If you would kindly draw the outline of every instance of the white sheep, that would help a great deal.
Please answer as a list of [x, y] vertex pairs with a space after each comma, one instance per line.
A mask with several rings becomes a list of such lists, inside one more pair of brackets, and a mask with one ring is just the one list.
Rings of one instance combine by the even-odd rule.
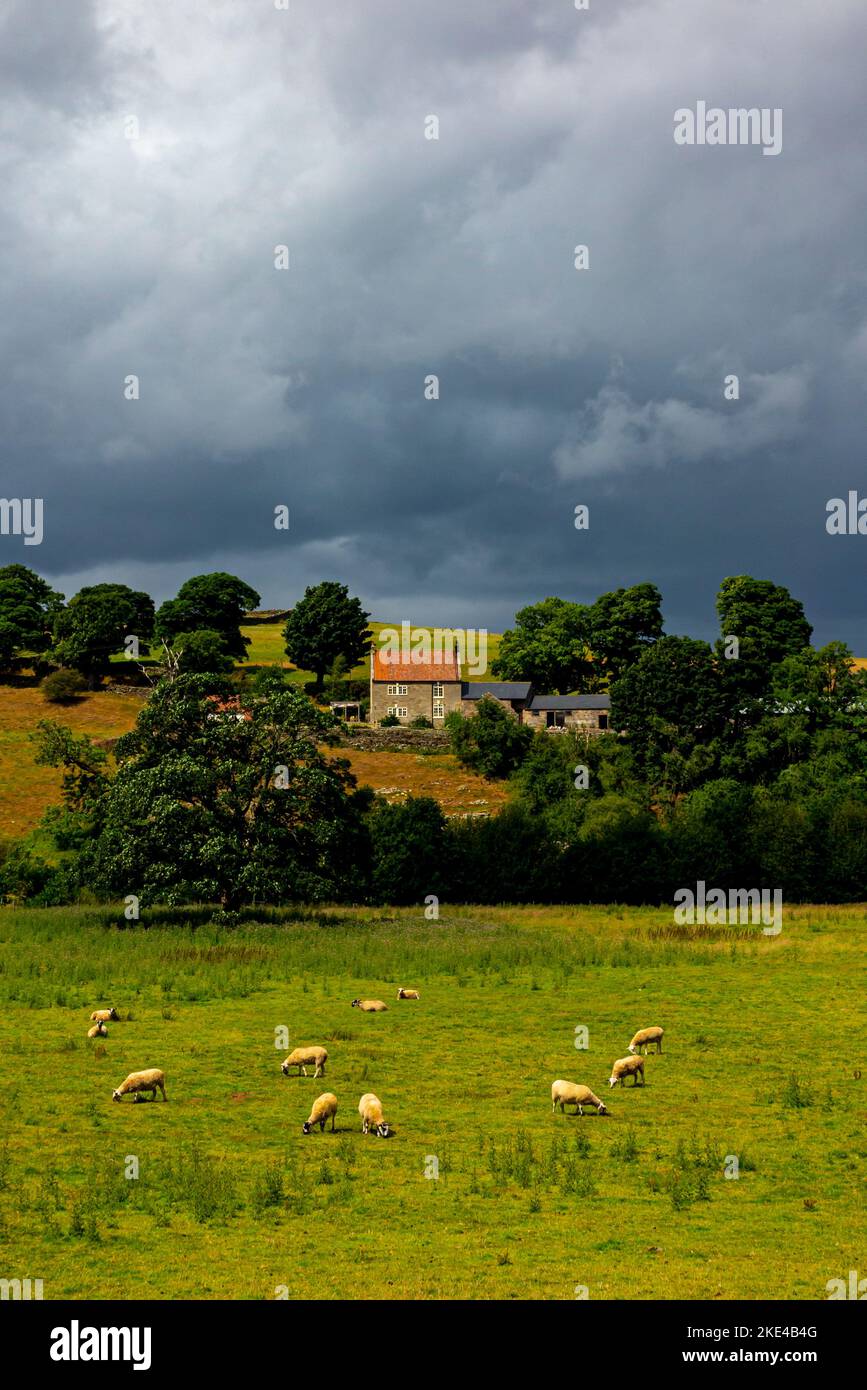
[[87, 1036], [89, 1040], [96, 1037], [108, 1037], [108, 1032], [103, 1021], [99, 1020], [88, 1030]]
[[324, 1132], [326, 1120], [331, 1117], [331, 1131], [334, 1132], [335, 1126], [335, 1117], [338, 1105], [336, 1096], [332, 1093], [322, 1093], [313, 1104], [309, 1118], [302, 1126], [302, 1133], [306, 1135], [310, 1133], [314, 1125], [318, 1123], [320, 1127], [320, 1132]]
[[368, 1012], [380, 1012], [387, 1011], [387, 1006], [382, 1000], [366, 1000], [356, 999], [352, 1001], [352, 1007], [358, 1007], [361, 1011]]
[[587, 1086], [574, 1083], [561, 1079], [554, 1082], [551, 1087], [552, 1105], [552, 1112], [559, 1104], [559, 1109], [564, 1113], [564, 1106], [568, 1104], [575, 1104], [577, 1108], [576, 1115], [583, 1115], [583, 1105], [594, 1105], [598, 1114], [608, 1114], [607, 1107]]
[[397, 995], [397, 1000], [420, 1000], [420, 992], [416, 989], [399, 988]]
[[281, 1069], [284, 1075], [288, 1077], [290, 1067], [298, 1067], [298, 1075], [307, 1076], [306, 1066], [311, 1065], [315, 1067], [314, 1079], [324, 1075], [325, 1066], [328, 1056], [327, 1049], [317, 1046], [295, 1048], [281, 1064]]
[[90, 1022], [98, 1022], [119, 1021], [119, 1016], [116, 1008], [112, 1007], [108, 1009], [95, 1010], [90, 1017]]
[[380, 1137], [387, 1137], [389, 1132], [389, 1124], [383, 1118], [382, 1104], [374, 1093], [366, 1093], [360, 1099], [358, 1109], [362, 1119], [362, 1133], [367, 1134], [371, 1127], [375, 1128], [376, 1134]]
[[633, 1075], [633, 1086], [638, 1085], [638, 1077], [640, 1073], [643, 1086], [644, 1082], [644, 1060], [639, 1056], [632, 1055], [615, 1061], [612, 1068], [612, 1073], [609, 1079], [609, 1086], [614, 1087], [619, 1082], [622, 1087], [626, 1076]]
[[112, 1100], [120, 1102], [125, 1093], [133, 1093], [136, 1101], [140, 1101], [142, 1092], [150, 1092], [155, 1102], [158, 1088], [162, 1094], [163, 1100], [167, 1099], [165, 1089], [165, 1073], [160, 1069], [148, 1069], [138, 1072], [131, 1073], [113, 1093]]
[[627, 1051], [634, 1054], [642, 1049], [646, 1055], [649, 1043], [655, 1043], [657, 1052], [662, 1053], [662, 1041], [665, 1030], [661, 1027], [655, 1026], [639, 1030], [634, 1036]]

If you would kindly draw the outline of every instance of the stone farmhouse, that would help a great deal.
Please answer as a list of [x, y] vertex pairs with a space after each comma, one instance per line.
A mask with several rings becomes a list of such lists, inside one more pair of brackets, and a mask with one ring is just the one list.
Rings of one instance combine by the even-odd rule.
[[538, 730], [580, 729], [585, 732], [598, 733], [608, 729], [609, 695], [536, 695], [531, 682], [462, 682], [457, 652], [453, 653], [436, 662], [398, 662], [385, 658], [375, 647], [371, 654], [370, 699], [369, 721], [375, 725], [388, 715], [405, 724], [422, 714], [437, 728], [449, 713], [457, 709], [467, 716], [476, 713], [481, 699], [492, 698], [510, 711], [518, 721]]

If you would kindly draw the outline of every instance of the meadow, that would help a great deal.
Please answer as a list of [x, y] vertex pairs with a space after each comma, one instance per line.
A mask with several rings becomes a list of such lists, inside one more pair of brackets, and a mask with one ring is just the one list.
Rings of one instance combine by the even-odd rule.
[[[867, 908], [787, 908], [782, 935], [765, 938], [759, 928], [674, 927], [670, 909], [568, 908], [441, 909], [440, 921], [426, 921], [420, 910], [278, 909], [229, 930], [211, 924], [207, 908], [151, 911], [138, 925], [124, 924], [120, 907], [0, 911], [0, 1031], [5, 1062], [0, 1159], [0, 1225], [5, 1277], [43, 1278], [45, 1298], [574, 1299], [580, 1286], [594, 1299], [823, 1299], [827, 1281], [864, 1266], [867, 1165], [863, 971]], [[659, 1023], [666, 1028], [664, 1053], [646, 1060], [646, 1087], [607, 1089], [606, 1078], [637, 1027]], [[588, 1084], [610, 1105], [610, 1116], [551, 1114], [550, 1085], [559, 1076]], [[169, 1101], [112, 1104], [111, 1092], [132, 1069], [163, 1067]], [[330, 1051], [324, 1079], [282, 1077], [281, 1027], [290, 1045], [319, 1042]], [[379, 1094], [394, 1132], [386, 1139], [361, 1135], [357, 1099], [367, 1089]], [[327, 1088], [338, 1096], [337, 1133], [300, 1132], [314, 1098]], [[105, 1040], [86, 1040], [90, 1010], [115, 1003], [121, 1016]], [[388, 1013], [366, 1016], [350, 1006], [354, 996], [385, 998]], [[420, 1003], [397, 1003], [399, 985], [419, 987]], [[588, 1049], [575, 1049], [576, 1026], [588, 1029]]]

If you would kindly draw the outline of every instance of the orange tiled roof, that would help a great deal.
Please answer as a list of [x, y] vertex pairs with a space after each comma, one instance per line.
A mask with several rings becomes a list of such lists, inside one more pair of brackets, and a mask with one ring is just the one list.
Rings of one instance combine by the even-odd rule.
[[373, 654], [373, 680], [387, 683], [404, 682], [457, 682], [461, 679], [459, 666], [454, 653], [447, 656], [443, 652], [443, 660], [435, 662], [404, 662], [389, 660], [389, 654], [376, 649]]

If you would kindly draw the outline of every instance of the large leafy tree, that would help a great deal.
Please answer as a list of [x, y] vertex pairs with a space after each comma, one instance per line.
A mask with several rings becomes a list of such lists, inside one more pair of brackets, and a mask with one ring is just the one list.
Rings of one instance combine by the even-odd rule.
[[653, 787], [667, 786], [674, 792], [685, 790], [703, 780], [711, 769], [712, 759], [709, 746], [720, 736], [724, 717], [724, 698], [713, 653], [708, 643], [685, 637], [667, 635], [646, 650], [611, 688], [611, 721], [614, 728], [627, 731], [641, 769]]
[[17, 653], [24, 652], [40, 654], [50, 645], [53, 623], [63, 604], [63, 595], [55, 591], [35, 572], [18, 563], [0, 568], [0, 668], [8, 668]]
[[182, 585], [176, 598], [163, 603], [157, 612], [155, 630], [157, 637], [172, 646], [179, 635], [206, 630], [219, 633], [226, 653], [237, 661], [244, 658], [249, 641], [239, 630], [247, 612], [260, 604], [260, 595], [242, 580], [225, 572], [214, 572], [191, 578]]
[[254, 902], [312, 901], [364, 895], [368, 843], [347, 763], [327, 758], [318, 748], [333, 732], [334, 722], [296, 689], [284, 687], [279, 677], [254, 698], [237, 697], [229, 681], [209, 676], [181, 675], [171, 683], [160, 683], [140, 715], [135, 729], [116, 744], [117, 775], [100, 803], [100, 831], [87, 857], [87, 873], [103, 890], [138, 896], [142, 903], [212, 901], [229, 910]]
[[303, 597], [291, 611], [283, 632], [286, 653], [293, 665], [315, 673], [317, 689], [322, 690], [325, 673], [333, 668], [336, 661], [341, 657], [347, 670], [362, 661], [367, 652], [369, 643], [368, 613], [364, 611], [358, 598], [350, 597], [346, 586], [334, 581], [325, 581], [306, 589]]
[[466, 717], [459, 711], [453, 711], [446, 717], [445, 726], [449, 733], [452, 749], [461, 764], [489, 778], [503, 778], [509, 776], [520, 766], [533, 738], [533, 731], [519, 723], [514, 715], [495, 699], [486, 697], [480, 701], [476, 715]]
[[555, 597], [548, 598], [517, 611], [514, 628], [503, 633], [498, 655], [492, 664], [493, 675], [505, 681], [529, 680], [541, 691], [548, 693], [564, 693], [592, 688], [593, 674], [590, 647], [591, 632], [590, 611], [587, 607]]
[[57, 615], [54, 625], [54, 642], [50, 656], [59, 665], [81, 671], [93, 689], [107, 668], [110, 656], [122, 649], [126, 636], [137, 636], [144, 651], [153, 632], [154, 622], [154, 605], [149, 595], [120, 584], [106, 583], [82, 588]]
[[644, 583], [601, 595], [591, 607], [589, 612], [590, 638], [594, 663], [601, 671], [609, 684], [618, 679], [663, 633], [660, 590], [652, 583]]
[[[772, 668], [786, 657], [796, 655], [809, 645], [812, 629], [804, 614], [802, 604], [783, 586], [743, 575], [725, 579], [720, 588], [716, 604], [721, 633], [717, 646], [717, 653], [732, 712], [737, 719], [766, 693], [770, 685]], [[737, 656], [731, 656], [726, 647], [735, 648], [727, 640], [733, 637], [737, 638]]]

